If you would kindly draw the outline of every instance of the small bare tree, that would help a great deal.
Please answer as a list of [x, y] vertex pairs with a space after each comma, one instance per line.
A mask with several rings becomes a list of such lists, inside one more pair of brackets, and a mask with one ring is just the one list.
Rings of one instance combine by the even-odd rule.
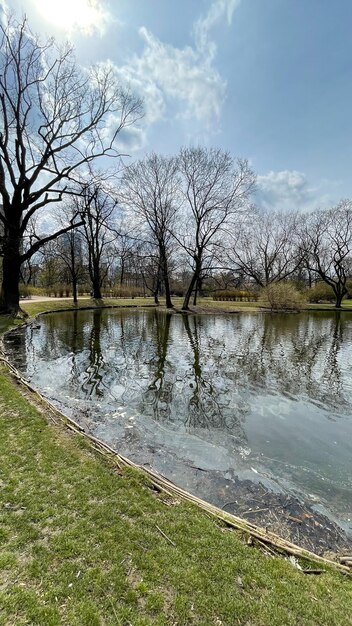
[[134, 215], [140, 226], [141, 234], [145, 233], [146, 239], [153, 242], [158, 251], [160, 271], [165, 290], [166, 308], [172, 308], [169, 278], [169, 260], [172, 238], [177, 210], [178, 184], [176, 159], [164, 157], [156, 154], [152, 154], [125, 169], [122, 181], [122, 188], [121, 199]]
[[113, 259], [113, 252], [112, 243], [116, 240], [116, 235], [113, 228], [114, 224], [114, 212], [117, 205], [117, 201], [97, 183], [82, 186], [81, 196], [76, 198], [76, 208], [85, 221], [82, 230], [87, 250], [89, 276], [92, 284], [92, 295], [94, 299], [101, 299], [102, 295], [101, 290]]
[[213, 253], [214, 247], [222, 245], [222, 240], [234, 217], [247, 208], [249, 198], [255, 182], [255, 177], [246, 160], [239, 159], [235, 162], [230, 154], [219, 149], [196, 147], [181, 149], [179, 157], [179, 168], [183, 181], [182, 188], [184, 215], [183, 229], [177, 235], [178, 241], [189, 257], [192, 268], [191, 279], [184, 298], [182, 309], [187, 311], [192, 293], [201, 280], [205, 254]]
[[[117, 136], [122, 129], [136, 121], [141, 116], [141, 103], [118, 83], [112, 67], [107, 64], [101, 64], [88, 70], [81, 69], [76, 62], [71, 47], [59, 48], [52, 38], [43, 43], [31, 32], [25, 18], [20, 24], [11, 18], [6, 25], [0, 24], [0, 202], [3, 206], [0, 213], [3, 235], [2, 243], [3, 277], [0, 300], [0, 309], [4, 312], [17, 313], [19, 309], [19, 280], [21, 264], [29, 259], [46, 243], [71, 230], [83, 222], [77, 214], [63, 227], [34, 242], [26, 251], [22, 251], [22, 242], [31, 218], [50, 203], [58, 203], [69, 190], [70, 182], [84, 175], [86, 165], [102, 156], [120, 156], [116, 143]], [[113, 123], [112, 133], [107, 133], [106, 122]]]
[[[85, 274], [83, 247], [83, 233], [81, 229], [75, 228], [61, 235], [57, 240], [56, 253], [61, 260], [68, 273], [72, 287], [73, 302], [76, 304], [78, 300], [78, 284], [83, 278]], [[76, 207], [72, 202], [64, 207], [64, 214], [68, 222], [71, 218], [72, 214], [76, 212]]]
[[342, 300], [347, 293], [346, 283], [351, 271], [352, 261], [352, 200], [343, 200], [336, 207], [326, 210], [318, 210], [303, 217], [301, 225], [301, 251], [307, 268], [316, 274], [333, 289], [336, 301], [336, 308], [341, 308]]

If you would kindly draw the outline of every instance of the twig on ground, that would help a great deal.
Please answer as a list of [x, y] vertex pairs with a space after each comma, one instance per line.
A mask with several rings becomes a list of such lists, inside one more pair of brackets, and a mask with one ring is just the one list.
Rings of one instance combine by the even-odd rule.
[[176, 547], [176, 544], [161, 530], [159, 526], [155, 525], [157, 529], [161, 534], [169, 543], [175, 547]]

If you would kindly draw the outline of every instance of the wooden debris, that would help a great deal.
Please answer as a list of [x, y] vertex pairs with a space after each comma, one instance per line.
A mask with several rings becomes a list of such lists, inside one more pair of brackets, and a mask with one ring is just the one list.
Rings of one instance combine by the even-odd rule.
[[176, 547], [176, 544], [161, 530], [159, 526], [155, 525], [157, 529], [161, 534], [169, 543], [175, 547]]

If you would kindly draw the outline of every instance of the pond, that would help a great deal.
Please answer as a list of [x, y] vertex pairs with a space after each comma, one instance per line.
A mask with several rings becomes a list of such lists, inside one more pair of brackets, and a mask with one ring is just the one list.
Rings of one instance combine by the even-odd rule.
[[[289, 498], [328, 518], [347, 533], [352, 534], [352, 315], [329, 312], [282, 314], [248, 313], [198, 316], [169, 314], [153, 309], [137, 310], [109, 309], [44, 315], [37, 323], [15, 331], [6, 337], [5, 347], [12, 361], [25, 377], [93, 434], [136, 462], [151, 467], [197, 495], [237, 513], [243, 513], [248, 504], [239, 495], [244, 484], [259, 512], [258, 494], [265, 491]], [[259, 523], [261, 519], [252, 515], [251, 521]]]

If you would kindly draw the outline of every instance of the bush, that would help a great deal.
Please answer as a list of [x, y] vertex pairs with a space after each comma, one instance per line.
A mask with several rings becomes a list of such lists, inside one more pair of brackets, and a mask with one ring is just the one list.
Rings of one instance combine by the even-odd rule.
[[26, 284], [20, 284], [19, 287], [20, 298], [29, 298], [31, 294], [30, 293], [29, 286]]
[[35, 287], [31, 285], [24, 284], [20, 284], [19, 289], [21, 298], [29, 298], [34, 295], [45, 295], [45, 289], [39, 287]]
[[64, 284], [59, 283], [49, 287], [45, 287], [43, 290], [45, 294], [46, 295], [50, 297], [57, 297], [61, 298], [66, 297], [70, 297], [72, 294], [72, 287]]
[[298, 311], [304, 308], [305, 302], [304, 295], [293, 285], [289, 283], [277, 282], [269, 285], [263, 289], [260, 295], [260, 303], [263, 307], [278, 311]]
[[132, 286], [114, 285], [113, 287], [102, 289], [102, 296], [106, 298], [128, 298], [143, 297], [144, 295], [143, 289]]
[[231, 289], [233, 290], [225, 290], [217, 291], [213, 296], [213, 300], [218, 301], [257, 301], [258, 297], [258, 293], [247, 290]]
[[306, 291], [306, 297], [310, 303], [331, 302], [335, 302], [335, 295], [332, 288], [324, 281], [319, 282], [311, 288]]

